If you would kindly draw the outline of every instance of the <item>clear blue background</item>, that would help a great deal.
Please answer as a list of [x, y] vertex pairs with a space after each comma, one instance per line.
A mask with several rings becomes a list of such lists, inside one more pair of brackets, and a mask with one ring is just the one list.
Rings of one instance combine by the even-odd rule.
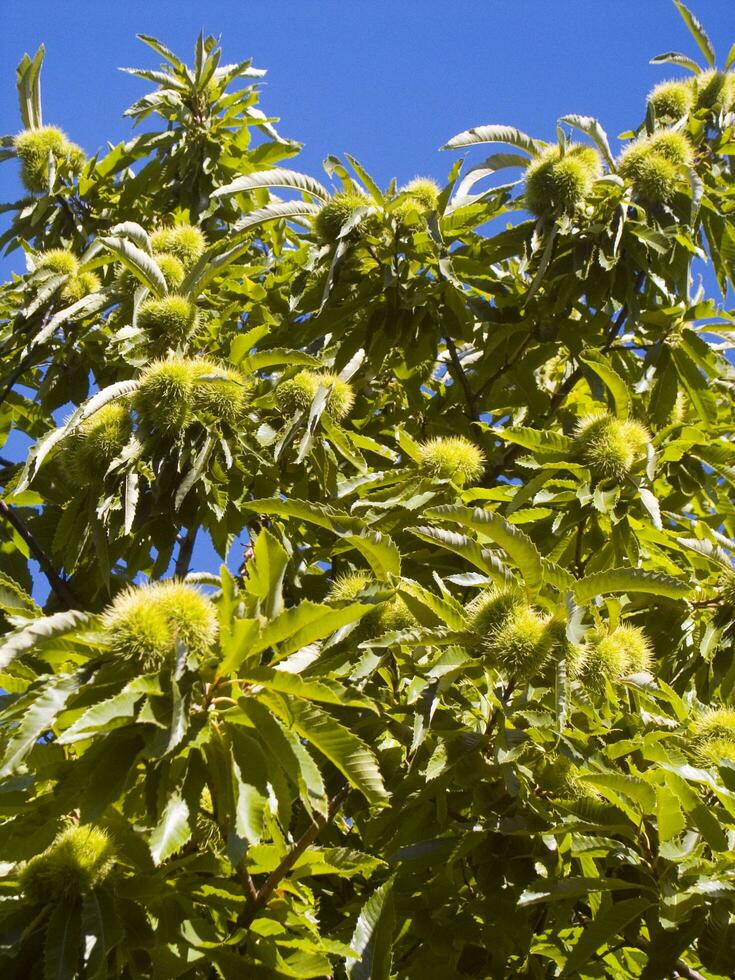
[[[321, 160], [329, 153], [352, 152], [382, 185], [395, 176], [401, 184], [417, 175], [431, 175], [443, 182], [456, 154], [438, 152], [438, 147], [458, 131], [488, 123], [512, 124], [539, 138], [553, 139], [557, 117], [571, 112], [598, 117], [612, 138], [641, 121], [646, 93], [657, 81], [678, 74], [677, 68], [648, 65], [653, 55], [674, 49], [699, 58], [699, 52], [670, 0], [329, 0], [95, 0], [5, 0], [0, 33], [0, 132], [13, 133], [20, 128], [13, 71], [22, 54], [45, 42], [47, 50], [42, 79], [44, 122], [58, 124], [89, 152], [129, 136], [130, 125], [121, 112], [150, 86], [115, 70], [119, 66], [159, 68], [159, 56], [136, 40], [136, 32], [155, 35], [191, 64], [195, 39], [200, 29], [222, 38], [225, 63], [252, 57], [254, 65], [268, 69], [260, 107], [281, 118], [280, 133], [306, 144], [291, 166], [321, 176]], [[721, 63], [735, 38], [734, 0], [692, 0], [691, 5], [713, 40]], [[14, 160], [0, 166], [0, 201], [12, 200], [21, 192]], [[202, 542], [195, 553], [195, 568], [217, 566], [210, 549]], [[17, 253], [0, 261], [0, 274], [24, 270]]]

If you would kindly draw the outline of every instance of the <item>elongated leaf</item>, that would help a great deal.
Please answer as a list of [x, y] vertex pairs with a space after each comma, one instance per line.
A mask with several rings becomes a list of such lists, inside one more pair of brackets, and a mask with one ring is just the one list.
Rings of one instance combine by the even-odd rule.
[[639, 885], [614, 878], [594, 877], [571, 877], [563, 879], [546, 878], [537, 880], [527, 887], [518, 900], [519, 908], [547, 902], [566, 901], [582, 897], [594, 892], [619, 891], [640, 888]]
[[229, 196], [257, 188], [272, 187], [286, 187], [303, 191], [324, 202], [328, 201], [330, 197], [329, 191], [320, 183], [309, 176], [292, 170], [281, 168], [277, 168], [239, 177], [229, 184], [219, 188], [212, 193], [212, 198]]
[[592, 923], [587, 924], [582, 931], [579, 939], [568, 958], [561, 975], [568, 976], [580, 970], [600, 948], [609, 943], [628, 925], [640, 916], [652, 903], [649, 899], [637, 897], [610, 904], [603, 905]]
[[[248, 235], [221, 254], [209, 249], [187, 274], [178, 290], [183, 294], [193, 299], [203, 291], [211, 281], [252, 248], [252, 239]], [[233, 227], [233, 231], [242, 232], [274, 220], [313, 217], [319, 210], [319, 206], [305, 202], [286, 202], [271, 204], [248, 213]]]
[[482, 179], [503, 169], [518, 167], [523, 168], [528, 167], [529, 157], [511, 153], [497, 153], [489, 156], [480, 164], [468, 171], [456, 189], [455, 196], [455, 201], [466, 197], [474, 185]]
[[712, 43], [702, 25], [688, 7], [680, 0], [674, 0], [674, 3], [682, 17], [685, 23], [704, 56], [708, 65], [712, 68], [715, 64], [716, 57]]
[[667, 52], [654, 57], [650, 61], [651, 64], [666, 64], [670, 63], [682, 67], [686, 68], [696, 74], [702, 73], [702, 69], [694, 60], [683, 54], [675, 52]]
[[268, 529], [262, 529], [256, 540], [253, 551], [253, 556], [248, 563], [248, 577], [245, 584], [246, 591], [260, 600], [263, 607], [263, 612], [269, 619], [281, 613], [283, 608], [282, 589], [284, 575], [290, 557], [280, 542]]
[[80, 910], [75, 902], [62, 902], [55, 905], [47, 924], [43, 954], [44, 980], [74, 980], [78, 975], [78, 962], [80, 954]]
[[320, 205], [304, 202], [294, 201], [286, 202], [272, 203], [248, 213], [233, 226], [234, 232], [241, 232], [274, 220], [305, 218], [310, 218], [316, 215], [320, 209]]
[[343, 774], [352, 786], [360, 791], [372, 804], [386, 801], [387, 795], [377, 761], [371, 749], [351, 731], [338, 722], [323, 710], [310, 703], [295, 699], [284, 701], [279, 698], [269, 698], [266, 702], [273, 712], [290, 725], [317, 750], [333, 763]]
[[358, 707], [370, 710], [376, 710], [371, 700], [345, 687], [337, 681], [306, 678], [281, 670], [263, 666], [251, 666], [244, 664], [238, 672], [239, 681], [260, 686], [266, 689], [320, 703]]
[[235, 829], [238, 836], [249, 844], [257, 844], [262, 838], [265, 827], [265, 817], [268, 806], [268, 783], [267, 766], [262, 750], [255, 739], [237, 728], [231, 729], [232, 767], [235, 783]]
[[246, 373], [251, 373], [268, 368], [285, 364], [290, 366], [299, 365], [314, 367], [320, 367], [320, 360], [305, 352], [292, 350], [284, 348], [272, 348], [264, 351], [259, 351], [234, 362], [239, 364], [242, 371]]
[[75, 610], [71, 610], [34, 620], [32, 623], [6, 635], [0, 644], [0, 669], [3, 669], [19, 655], [50, 639], [70, 633], [89, 621], [87, 614]]
[[660, 573], [631, 568], [617, 568], [595, 573], [577, 581], [573, 588], [577, 602], [584, 603], [597, 596], [620, 593], [644, 593], [678, 599], [687, 598], [691, 593], [691, 586], [686, 582]]
[[598, 352], [587, 352], [579, 357], [603, 382], [611, 392], [614, 400], [617, 417], [624, 419], [628, 418], [631, 412], [631, 397], [624, 380], [614, 369], [608, 358]]
[[495, 575], [501, 570], [493, 566], [490, 553], [482, 549], [477, 542], [465, 535], [444, 529], [427, 526], [407, 527], [408, 531], [431, 545], [437, 545], [462, 557], [487, 575]]
[[166, 295], [169, 290], [161, 270], [150, 254], [126, 238], [111, 236], [101, 238], [100, 242], [116, 255], [124, 266], [158, 297]]
[[492, 431], [501, 439], [535, 451], [548, 452], [558, 454], [570, 453], [574, 447], [574, 440], [562, 434], [546, 430], [539, 430], [523, 427], [517, 427], [512, 429], [498, 428]]
[[610, 147], [607, 134], [597, 119], [593, 117], [572, 114], [563, 116], [559, 119], [559, 123], [571, 126], [588, 135], [595, 143], [611, 171], [616, 172], [615, 160]]
[[216, 440], [214, 434], [208, 433], [202, 446], [193, 463], [178, 487], [174, 501], [174, 510], [178, 510], [189, 492], [193, 488], [203, 475], [207, 467], [209, 459], [216, 444]]
[[41, 346], [51, 339], [62, 324], [93, 314], [104, 308], [109, 301], [109, 293], [104, 290], [83, 297], [78, 301], [54, 314], [45, 325], [31, 340], [22, 353], [21, 360], [37, 348]]
[[241, 506], [257, 513], [297, 519], [310, 523], [339, 534], [359, 533], [366, 526], [362, 520], [330, 506], [297, 499], [266, 498], [245, 502]]
[[40, 74], [45, 53], [45, 46], [40, 44], [32, 60], [26, 52], [16, 68], [16, 78], [20, 115], [25, 129], [36, 129], [42, 126], [42, 117], [40, 91]]
[[488, 536], [506, 552], [521, 571], [526, 585], [531, 590], [537, 590], [541, 585], [543, 578], [541, 558], [534, 544], [528, 536], [499, 515], [477, 508], [473, 509], [456, 505], [443, 505], [425, 511], [428, 518], [454, 521]]
[[62, 675], [58, 678], [45, 683], [41, 692], [33, 701], [24, 714], [22, 719], [8, 741], [0, 765], [0, 777], [7, 776], [21, 765], [36, 743], [54, 724], [58, 715], [64, 708], [70, 697], [77, 692], [86, 677], [81, 672], [70, 675]]
[[254, 658], [268, 648], [277, 648], [277, 659], [282, 659], [291, 653], [331, 634], [341, 627], [357, 621], [375, 608], [372, 604], [351, 603], [338, 609], [306, 600], [286, 610], [259, 630], [257, 620], [239, 621], [241, 627], [228, 645], [225, 657], [220, 666], [219, 673], [225, 675], [237, 670], [246, 658]]
[[15, 492], [19, 492], [27, 488], [50, 451], [61, 441], [69, 436], [85, 421], [111, 401], [124, 397], [137, 389], [140, 384], [136, 379], [118, 382], [108, 386], [97, 393], [75, 411], [65, 424], [50, 432], [35, 444], [29, 453]]
[[392, 959], [391, 950], [395, 919], [392, 890], [394, 881], [390, 879], [374, 891], [361, 910], [349, 945], [358, 958], [348, 957], [345, 964], [348, 980], [390, 980]]
[[269, 752], [274, 755], [281, 767], [294, 784], [298, 786], [303, 801], [309, 811], [326, 816], [328, 811], [328, 800], [323, 779], [318, 766], [300, 739], [255, 698], [242, 698], [238, 706], [252, 719]]
[[378, 578], [384, 578], [390, 575], [400, 575], [401, 569], [401, 558], [400, 553], [395, 543], [388, 535], [366, 530], [359, 535], [351, 534], [342, 534], [342, 540], [350, 544], [363, 555]]
[[152, 248], [149, 234], [138, 222], [127, 221], [116, 225], [109, 230], [112, 236], [128, 239], [148, 254], [152, 254]]
[[136, 705], [146, 693], [155, 694], [160, 693], [159, 684], [152, 678], [139, 677], [128, 683], [122, 691], [112, 697], [90, 707], [57, 739], [58, 744], [69, 744], [81, 738], [87, 738], [96, 731], [109, 729], [113, 722], [134, 718]]
[[536, 141], [526, 134], [514, 127], [501, 125], [486, 125], [467, 130], [453, 137], [440, 149], [455, 149], [475, 145], [480, 143], [497, 142], [516, 146], [526, 152], [532, 157], [538, 156], [543, 145]]
[[174, 793], [167, 802], [163, 814], [159, 823], [152, 832], [149, 843], [150, 852], [155, 864], [159, 865], [183, 846], [191, 836], [191, 830], [189, 824], [189, 810], [187, 804], [181, 795]]
[[448, 594], [440, 597], [426, 589], [418, 583], [410, 579], [402, 578], [399, 587], [399, 592], [418, 601], [453, 630], [463, 630], [466, 625], [466, 615], [462, 606]]
[[107, 963], [106, 954], [112, 943], [113, 938], [119, 938], [120, 928], [115, 920], [114, 907], [110, 907], [109, 897], [100, 894], [99, 890], [93, 889], [83, 896], [81, 918], [85, 967], [87, 980], [107, 980]]

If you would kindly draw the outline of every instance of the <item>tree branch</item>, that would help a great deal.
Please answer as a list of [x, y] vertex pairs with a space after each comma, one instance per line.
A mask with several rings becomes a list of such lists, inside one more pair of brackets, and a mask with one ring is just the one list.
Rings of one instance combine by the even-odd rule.
[[175, 577], [182, 579], [186, 576], [189, 570], [194, 545], [197, 533], [197, 529], [188, 528], [180, 540], [179, 549], [174, 572]]
[[350, 786], [346, 783], [330, 800], [327, 815], [318, 815], [277, 867], [270, 874], [262, 886], [253, 897], [241, 920], [246, 925], [251, 922], [258, 910], [264, 907], [281, 881], [293, 867], [299, 858], [316, 839], [320, 832], [334, 819], [350, 792]]
[[474, 396], [458, 355], [457, 349], [452, 338], [446, 336], [445, 341], [450, 356], [454, 371], [451, 373], [456, 374], [455, 380], [459, 382], [464, 392], [465, 398], [467, 403], [469, 416], [473, 420], [477, 418], [477, 411]]
[[66, 608], [74, 608], [79, 606], [79, 602], [65, 580], [57, 572], [51, 561], [33, 535], [15, 511], [8, 506], [4, 501], [0, 501], [0, 513], [16, 531], [26, 544], [48, 581], [53, 592]]

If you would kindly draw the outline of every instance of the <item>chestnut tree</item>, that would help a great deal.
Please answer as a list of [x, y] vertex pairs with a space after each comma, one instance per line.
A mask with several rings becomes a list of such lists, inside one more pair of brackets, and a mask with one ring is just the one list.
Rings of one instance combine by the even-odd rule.
[[[0, 157], [19, 169], [27, 194], [4, 208], [3, 248], [24, 256], [28, 271], [0, 285], [0, 438], [10, 446], [0, 460], [0, 960], [7, 976], [60, 980], [285, 977], [363, 980], [522, 977], [730, 977], [735, 949], [735, 443], [728, 292], [735, 284], [735, 48], [720, 66], [702, 24], [675, 0], [699, 54], [659, 56], [679, 77], [656, 86], [616, 151], [596, 118], [564, 115], [550, 144], [503, 123], [480, 125], [448, 140], [446, 186], [424, 178], [380, 188], [355, 158], [328, 156], [321, 180], [287, 165], [299, 149], [258, 106], [260, 69], [222, 62], [216, 40], [200, 36], [191, 68], [154, 37], [140, 37], [162, 60], [161, 70], [127, 69], [151, 87], [126, 113], [144, 128], [91, 157], [41, 115], [42, 48], [19, 63], [20, 133], [3, 137]], [[196, 567], [196, 541], [210, 539], [222, 568]]]

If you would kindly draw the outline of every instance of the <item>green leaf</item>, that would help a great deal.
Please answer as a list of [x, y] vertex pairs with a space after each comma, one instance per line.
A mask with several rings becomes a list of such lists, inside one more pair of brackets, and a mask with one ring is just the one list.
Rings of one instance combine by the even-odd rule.
[[329, 505], [294, 499], [273, 499], [259, 499], [247, 502], [243, 502], [242, 507], [260, 514], [299, 519], [339, 534], [347, 533], [360, 533], [365, 526], [365, 522]]
[[113, 252], [124, 266], [158, 297], [165, 296], [168, 291], [165, 279], [161, 270], [151, 255], [129, 240], [121, 237], [110, 236], [99, 239], [100, 243]]
[[456, 149], [475, 145], [481, 143], [498, 142], [516, 146], [526, 152], [532, 157], [538, 156], [543, 145], [516, 128], [502, 125], [485, 125], [464, 131], [450, 139], [441, 149]]
[[279, 697], [270, 697], [265, 702], [275, 714], [287, 723], [340, 770], [352, 786], [357, 789], [372, 803], [382, 803], [388, 798], [376, 758], [368, 746], [357, 736], [321, 709], [312, 704], [299, 700], [284, 701]]
[[714, 67], [716, 58], [713, 46], [701, 23], [681, 0], [674, 0], [674, 3], [690, 32], [703, 54], [707, 63], [710, 67]]
[[455, 600], [448, 594], [441, 597], [426, 589], [414, 580], [403, 578], [398, 587], [399, 593], [418, 601], [449, 627], [454, 630], [463, 630], [466, 625], [466, 616], [465, 611], [461, 604]]
[[241, 730], [233, 727], [230, 731], [233, 764], [232, 769], [235, 785], [235, 830], [238, 836], [249, 844], [256, 844], [261, 840], [265, 829], [265, 820], [268, 807], [268, 781], [267, 768], [263, 753], [257, 741]]
[[277, 616], [283, 609], [282, 589], [284, 576], [290, 557], [278, 539], [267, 529], [262, 529], [256, 540], [252, 557], [248, 562], [247, 570], [248, 574], [245, 584], [246, 591], [260, 600], [263, 613], [268, 619]]
[[496, 428], [492, 430], [494, 434], [505, 441], [513, 443], [536, 452], [538, 451], [563, 454], [570, 453], [574, 447], [574, 439], [549, 430], [538, 430], [524, 427], [512, 428], [514, 429]]
[[640, 897], [623, 900], [612, 904], [603, 904], [594, 920], [583, 928], [581, 935], [566, 962], [561, 975], [567, 976], [580, 970], [599, 949], [608, 944], [632, 922], [640, 917], [645, 910], [651, 906], [652, 902], [645, 898]]
[[612, 173], [616, 170], [615, 160], [611, 150], [607, 134], [597, 119], [593, 117], [572, 114], [563, 116], [558, 120], [559, 124], [566, 124], [575, 128], [589, 136], [595, 143]]
[[293, 783], [298, 786], [301, 798], [308, 810], [325, 817], [328, 812], [328, 799], [323, 779], [319, 768], [302, 741], [268, 710], [266, 706], [254, 698], [240, 698], [239, 706], [253, 722], [264, 744]]
[[399, 550], [393, 540], [387, 534], [366, 530], [359, 535], [351, 534], [342, 534], [342, 540], [351, 545], [363, 555], [378, 578], [385, 578], [391, 575], [399, 576], [401, 571], [401, 559]]
[[617, 416], [622, 419], [626, 419], [631, 415], [632, 402], [630, 394], [624, 380], [613, 368], [608, 358], [596, 351], [587, 351], [579, 359], [589, 367], [600, 378], [610, 391], [613, 397]]
[[156, 678], [143, 676], [130, 681], [121, 692], [90, 707], [65, 731], [57, 739], [57, 744], [70, 744], [80, 739], [89, 738], [97, 732], [106, 731], [118, 726], [115, 722], [125, 722], [134, 717], [137, 704], [145, 694], [157, 694], [162, 693]]
[[93, 889], [83, 895], [81, 918], [85, 968], [86, 969], [85, 980], [106, 980], [108, 975], [106, 954], [116, 940], [121, 939], [121, 932], [110, 897], [104, 892]]
[[15, 491], [19, 493], [28, 487], [46, 457], [57, 444], [74, 433], [79, 426], [106, 405], [115, 400], [130, 394], [138, 388], [139, 384], [136, 378], [112, 384], [97, 392], [87, 401], [74, 411], [65, 424], [49, 432], [33, 446], [28, 455]]
[[323, 680], [307, 679], [285, 671], [264, 666], [249, 666], [247, 662], [238, 671], [238, 677], [241, 682], [257, 685], [263, 688], [307, 700], [330, 704], [358, 707], [370, 710], [376, 710], [373, 702], [366, 697], [348, 689], [335, 680]]
[[[0, 572], [0, 608], [8, 612], [24, 615], [39, 616], [41, 612], [40, 608], [12, 577]], [[4, 666], [0, 655], [0, 669]]]
[[374, 892], [363, 906], [358, 917], [351, 941], [350, 946], [358, 958], [348, 957], [345, 963], [348, 980], [389, 980], [391, 974], [393, 933], [395, 928], [395, 916], [393, 900], [393, 880], [389, 879]]
[[372, 604], [351, 603], [338, 609], [306, 600], [284, 611], [259, 629], [256, 621], [251, 620], [245, 632], [235, 636], [229, 645], [224, 659], [219, 669], [220, 675], [226, 675], [236, 670], [245, 661], [270, 648], [277, 649], [276, 661], [282, 659], [291, 653], [331, 634], [341, 627], [357, 621], [375, 608]]
[[[318, 359], [308, 353], [284, 348], [273, 348], [263, 351], [259, 351], [248, 356], [243, 356], [237, 360], [233, 356], [233, 361], [238, 364], [244, 373], [251, 373], [271, 367], [285, 364], [290, 366], [299, 365], [310, 367], [319, 367], [320, 363]], [[232, 346], [235, 348], [235, 341]]]
[[45, 51], [45, 46], [40, 44], [33, 58], [26, 53], [21, 60], [16, 70], [17, 87], [20, 115], [25, 129], [37, 129], [43, 125], [40, 92], [40, 77]]
[[641, 887], [638, 885], [615, 878], [593, 877], [570, 877], [565, 879], [542, 878], [537, 880], [527, 887], [518, 900], [518, 907], [525, 907], [547, 902], [564, 901], [588, 896], [592, 892], [618, 891]]
[[686, 68], [694, 73], [695, 75], [701, 73], [702, 69], [694, 60], [685, 55], [675, 52], [666, 52], [666, 53], [656, 56], [650, 60], [650, 64], [666, 64], [670, 63], [682, 67]]
[[287, 169], [277, 168], [271, 170], [250, 174], [237, 178], [232, 182], [215, 190], [211, 196], [215, 198], [228, 196], [257, 188], [284, 187], [296, 189], [307, 193], [323, 202], [328, 201], [330, 197], [329, 192], [324, 186], [310, 176]]
[[674, 599], [688, 598], [692, 592], [691, 586], [686, 582], [661, 573], [631, 568], [614, 568], [587, 576], [577, 582], [572, 588], [577, 602], [584, 603], [597, 596], [621, 593], [642, 593], [665, 596]]
[[155, 864], [159, 865], [187, 843], [191, 835], [191, 829], [189, 823], [189, 807], [178, 791], [168, 798], [160, 821], [151, 834], [149, 844], [151, 855]]
[[40, 693], [32, 701], [7, 743], [0, 765], [0, 777], [8, 776], [22, 764], [39, 739], [54, 726], [57, 716], [64, 708], [70, 697], [76, 693], [84, 682], [86, 676], [80, 672], [72, 675], [62, 675], [46, 681], [40, 689]]
[[20, 655], [45, 642], [72, 632], [89, 621], [89, 616], [85, 613], [74, 610], [70, 610], [34, 620], [30, 623], [6, 635], [0, 644], [0, 669], [4, 669]]
[[[188, 273], [180, 287], [180, 292], [184, 295], [192, 298], [201, 293], [212, 280], [253, 247], [249, 236], [220, 254], [208, 250]], [[272, 221], [284, 219], [313, 218], [318, 212], [320, 207], [310, 203], [293, 201], [295, 202], [274, 203], [254, 210], [246, 215], [233, 227], [233, 231], [241, 233]]]
[[431, 519], [450, 520], [471, 528], [495, 541], [509, 556], [522, 573], [525, 584], [530, 591], [539, 590], [543, 580], [541, 557], [531, 539], [522, 531], [510, 524], [504, 517], [479, 508], [473, 509], [456, 505], [442, 505], [427, 510], [425, 515]]
[[462, 557], [487, 575], [492, 575], [495, 570], [489, 560], [489, 553], [484, 551], [477, 542], [462, 534], [444, 529], [427, 526], [407, 527], [409, 532], [431, 545], [437, 545]]
[[57, 904], [51, 913], [46, 929], [43, 956], [44, 980], [74, 980], [78, 975], [78, 966], [80, 955], [80, 913], [78, 905], [73, 902], [63, 902]]

